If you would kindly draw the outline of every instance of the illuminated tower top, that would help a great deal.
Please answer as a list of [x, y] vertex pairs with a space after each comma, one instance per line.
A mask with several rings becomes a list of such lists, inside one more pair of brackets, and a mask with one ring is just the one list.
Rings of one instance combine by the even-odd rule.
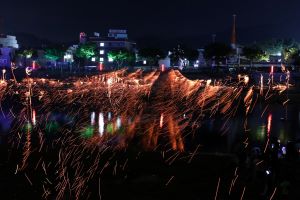
[[236, 49], [236, 41], [237, 43], [236, 34], [236, 16], [234, 13], [233, 18], [233, 25], [232, 29], [231, 42], [231, 47], [234, 49]]

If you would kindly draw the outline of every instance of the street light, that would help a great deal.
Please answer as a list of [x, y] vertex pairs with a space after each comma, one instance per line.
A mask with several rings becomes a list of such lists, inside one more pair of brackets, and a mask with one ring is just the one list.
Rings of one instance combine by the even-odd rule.
[[2, 77], [3, 81], [5, 81], [5, 77], [6, 69], [2, 69]]

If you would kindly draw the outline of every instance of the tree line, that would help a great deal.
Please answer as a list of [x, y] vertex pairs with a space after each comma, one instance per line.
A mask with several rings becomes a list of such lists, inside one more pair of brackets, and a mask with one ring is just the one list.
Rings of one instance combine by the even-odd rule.
[[[116, 65], [116, 68], [121, 68], [124, 64], [133, 65], [138, 60], [147, 60], [147, 64], [153, 66], [158, 65], [158, 61], [167, 57], [169, 57], [173, 66], [175, 65], [186, 64], [186, 62], [193, 62], [199, 59], [199, 50], [191, 48], [184, 45], [179, 45], [169, 51], [166, 51], [162, 49], [153, 47], [140, 49], [136, 52], [125, 49], [118, 49], [110, 50], [107, 54], [108, 58]], [[299, 43], [292, 39], [272, 39], [265, 41], [246, 45], [241, 48], [241, 56], [251, 64], [254, 62], [260, 62], [267, 61], [272, 56], [278, 56], [282, 58], [282, 62], [293, 65], [300, 65], [300, 47]], [[229, 57], [236, 54], [236, 50], [233, 50], [228, 44], [215, 42], [207, 45], [204, 48], [204, 58], [207, 60], [213, 60], [218, 63], [223, 62]], [[93, 58], [95, 62], [100, 62], [101, 55], [99, 53], [96, 43], [86, 43], [84, 44], [80, 44], [73, 53], [74, 62], [80, 67], [84, 66], [85, 62]], [[66, 46], [55, 46], [43, 48], [43, 52], [44, 58], [50, 61], [55, 62], [62, 60], [67, 50]], [[16, 52], [15, 57], [20, 57], [25, 59], [37, 59], [38, 55], [37, 50], [33, 49], [21, 49]]]

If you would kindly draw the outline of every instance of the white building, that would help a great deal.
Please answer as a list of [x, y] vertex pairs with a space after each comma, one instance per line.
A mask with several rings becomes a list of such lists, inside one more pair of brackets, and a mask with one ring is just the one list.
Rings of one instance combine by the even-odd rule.
[[78, 47], [78, 45], [73, 45], [69, 47], [65, 53], [64, 58], [64, 62], [68, 62], [70, 63], [74, 62], [74, 55]]
[[17, 40], [15, 36], [7, 35], [0, 35], [0, 46], [3, 47], [8, 47], [16, 49], [20, 48], [19, 47], [19, 46], [17, 42]]
[[15, 53], [15, 50], [19, 48], [19, 46], [18, 44], [15, 36], [5, 35], [1, 35], [0, 33], [0, 67], [10, 67], [11, 65], [12, 59]]
[[199, 53], [198, 58], [194, 64], [194, 66], [195, 68], [200, 67], [205, 67], [207, 65], [206, 60], [204, 56], [204, 50], [205, 52], [204, 48], [200, 48], [202, 49], [197, 49]]
[[[135, 46], [136, 48], [136, 43], [132, 41], [131, 42], [128, 38], [127, 30], [111, 29], [110, 29], [106, 37], [101, 37], [99, 33], [97, 33], [92, 36], [88, 37], [88, 41], [91, 42], [95, 43], [97, 45], [97, 49], [99, 53], [98, 58], [99, 56], [99, 62], [103, 63], [106, 66], [114, 66], [114, 64], [112, 58], [109, 58], [108, 53], [113, 50], [120, 50], [122, 49], [127, 50], [134, 53], [136, 51]], [[97, 58], [91, 58], [92, 59], [91, 61], [95, 63], [96, 59]]]

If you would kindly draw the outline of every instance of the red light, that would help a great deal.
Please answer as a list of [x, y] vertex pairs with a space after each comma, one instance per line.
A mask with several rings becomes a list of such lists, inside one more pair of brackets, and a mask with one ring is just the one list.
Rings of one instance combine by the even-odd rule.
[[274, 72], [274, 66], [271, 66], [271, 74], [275, 73]]
[[267, 133], [269, 137], [271, 129], [272, 118], [272, 114], [269, 114], [268, 118], [267, 127]]
[[161, 71], [164, 72], [165, 70], [165, 65], [163, 63], [161, 66]]
[[36, 62], [34, 60], [32, 63], [32, 69], [34, 70], [36, 67]]
[[103, 71], [104, 68], [103, 63], [99, 63], [99, 70], [102, 71]]

